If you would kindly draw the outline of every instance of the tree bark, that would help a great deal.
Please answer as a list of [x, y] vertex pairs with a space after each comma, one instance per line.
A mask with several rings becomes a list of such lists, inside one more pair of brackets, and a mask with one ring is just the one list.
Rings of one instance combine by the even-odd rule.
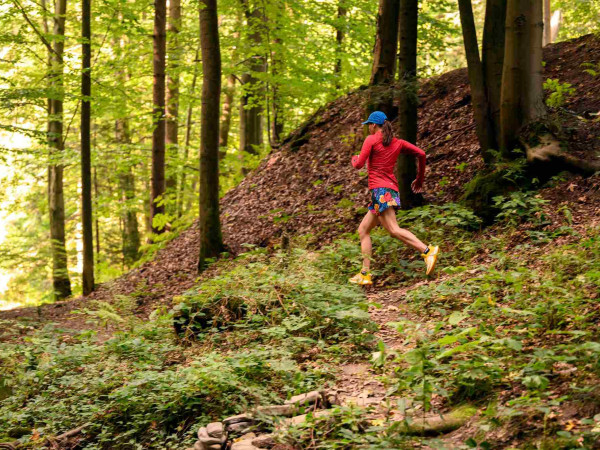
[[272, 53], [271, 58], [272, 86], [272, 107], [273, 117], [271, 131], [272, 140], [271, 145], [277, 146], [281, 143], [284, 126], [284, 112], [281, 95], [279, 90], [280, 82], [278, 78], [283, 71], [283, 61], [279, 50], [282, 45], [281, 39], [277, 38], [274, 41], [275, 49]]
[[[186, 123], [183, 162], [187, 164], [189, 153], [189, 149], [191, 137], [193, 104], [191, 99], [194, 98], [196, 88], [198, 73], [198, 67], [200, 48], [199, 46], [195, 52], [193, 77], [190, 89], [190, 102], [188, 106], [186, 117]], [[184, 199], [186, 191], [186, 179], [187, 171], [182, 167], [181, 182], [177, 199], [178, 203], [177, 212], [177, 216], [180, 217], [183, 212]], [[187, 203], [186, 209], [190, 209], [192, 203], [188, 202]], [[194, 192], [195, 188], [191, 191]]]
[[230, 128], [233, 102], [235, 91], [235, 82], [236, 80], [234, 74], [227, 75], [227, 83], [224, 92], [224, 99], [221, 113], [220, 124], [220, 129], [219, 146], [221, 149], [219, 155], [221, 160], [225, 156], [228, 140]]
[[492, 158], [487, 150], [495, 148], [495, 143], [493, 125], [489, 116], [489, 107], [485, 88], [483, 68], [480, 58], [471, 0], [459, 0], [459, 8], [464, 44], [468, 67], [468, 73], [471, 89], [472, 105], [477, 135], [481, 147], [483, 159], [487, 163], [492, 163]]
[[157, 215], [162, 215], [165, 211], [164, 205], [165, 181], [165, 136], [166, 132], [165, 121], [165, 77], [166, 55], [166, 0], [155, 0], [153, 60], [153, 116], [154, 126], [152, 142], [152, 175], [151, 198], [151, 210], [152, 230], [155, 234], [164, 232], [164, 227], [155, 226], [154, 221]]
[[[99, 222], [98, 213], [96, 213], [95, 222], [95, 227], [96, 249], [96, 261], [99, 261], [100, 251], [100, 241]], [[98, 169], [94, 168], [93, 173], [94, 190], [94, 194], [95, 200], [94, 205], [96, 208], [96, 212], [98, 209], [98, 202], [99, 196], [97, 176], [97, 170]]]
[[[400, 47], [399, 56], [399, 76], [400, 80], [398, 120], [399, 119], [398, 137], [414, 144], [417, 140], [417, 109], [418, 105], [417, 84], [417, 50], [418, 0], [402, 0], [400, 5], [399, 26]], [[399, 155], [396, 169], [400, 198], [403, 210], [422, 204], [422, 196], [411, 191], [411, 184], [417, 174], [416, 159], [409, 155]]]
[[64, 167], [62, 161], [64, 148], [63, 135], [63, 99], [64, 95], [63, 78], [64, 66], [63, 62], [66, 8], [66, 0], [56, 0], [55, 7], [52, 47], [49, 51], [49, 88], [51, 95], [48, 100], [48, 141], [50, 161], [48, 173], [48, 196], [51, 246], [53, 266], [52, 268], [54, 297], [59, 300], [71, 295], [71, 286], [68, 273], [65, 237], [65, 216], [63, 182]]
[[370, 82], [370, 85], [387, 84], [393, 81], [395, 73], [396, 63], [396, 55], [398, 44], [398, 33], [400, 4], [400, 0], [380, 0], [378, 17], [377, 22], [377, 30], [374, 54], [374, 58]]
[[552, 32], [551, 21], [552, 15], [551, 4], [551, 0], [544, 0], [544, 7], [543, 16], [544, 20], [543, 39], [543, 46], [545, 46], [552, 43]]
[[219, 212], [219, 160], [218, 156], [219, 144], [219, 110], [221, 83], [221, 59], [218, 30], [217, 7], [216, 0], [201, 0], [200, 19], [201, 49], [203, 68], [201, 123], [200, 168], [199, 211], [200, 244], [198, 270], [202, 271], [206, 268], [209, 258], [218, 256], [223, 249]]
[[81, 128], [81, 168], [82, 190], [82, 220], [83, 242], [83, 258], [82, 285], [83, 295], [89, 295], [94, 289], [94, 266], [92, 200], [91, 159], [91, 138], [90, 134], [91, 116], [91, 0], [82, 0], [82, 85]]
[[334, 68], [335, 88], [336, 92], [340, 91], [341, 87], [342, 65], [343, 44], [345, 33], [347, 9], [344, 0], [339, 0], [338, 4], [336, 26], [336, 59]]
[[543, 99], [542, 76], [542, 49], [543, 23], [542, 0], [508, 0], [506, 23], [506, 36], [504, 66], [502, 84], [501, 125], [501, 146], [504, 157], [512, 158], [512, 150], [518, 147], [519, 134], [523, 127], [541, 118], [546, 114], [546, 110]]
[[[258, 52], [250, 56], [249, 71], [242, 76], [242, 85], [243, 93], [241, 98], [240, 115], [240, 149], [242, 153], [258, 154], [262, 139], [262, 102], [264, 95], [262, 82], [254, 75], [265, 71], [265, 55]], [[250, 11], [249, 7], [244, 0], [243, 4], [248, 26], [252, 31], [249, 38], [259, 49], [262, 44], [263, 38], [264, 18], [264, 14], [262, 10], [257, 7]]]
[[122, 232], [122, 246], [123, 260], [126, 267], [131, 267], [137, 260], [139, 256], [140, 238], [136, 210], [131, 206], [135, 199], [135, 180], [132, 168], [129, 159], [131, 140], [128, 119], [124, 117], [116, 120], [115, 125], [115, 138], [117, 143], [121, 145], [121, 152], [127, 155], [126, 168], [119, 171], [119, 185], [121, 193], [121, 201], [123, 205], [121, 212], [121, 217], [123, 225]]
[[[178, 167], [179, 163], [178, 130], [179, 102], [179, 68], [181, 57], [181, 46], [179, 40], [179, 33], [181, 25], [181, 5], [180, 0], [169, 0], [169, 5], [167, 30], [170, 42], [169, 56], [169, 63], [166, 86], [167, 86], [166, 101], [166, 150], [168, 155], [169, 175], [166, 182], [166, 188], [169, 196], [176, 196]], [[172, 209], [176, 209], [176, 205], [172, 205]]]
[[506, 12], [507, 0], [487, 0], [486, 8], [482, 47], [482, 54], [483, 74], [489, 111], [493, 132], [489, 147], [498, 151], [499, 146], [501, 95], [505, 40]]

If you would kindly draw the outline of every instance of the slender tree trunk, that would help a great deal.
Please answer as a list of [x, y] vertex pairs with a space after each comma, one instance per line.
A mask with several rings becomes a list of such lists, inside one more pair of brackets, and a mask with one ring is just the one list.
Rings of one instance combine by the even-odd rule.
[[82, 94], [81, 117], [81, 160], [82, 194], [82, 219], [83, 241], [83, 262], [82, 281], [83, 295], [89, 295], [94, 289], [94, 267], [92, 197], [91, 162], [91, 138], [90, 134], [91, 114], [91, 0], [82, 0]]
[[284, 126], [284, 117], [283, 100], [280, 94], [280, 86], [281, 82], [278, 78], [283, 72], [283, 62], [281, 54], [281, 50], [283, 45], [280, 38], [274, 38], [274, 48], [271, 54], [272, 94], [272, 107], [273, 117], [271, 129], [272, 142], [269, 144], [276, 146], [280, 144], [282, 137]]
[[200, 243], [198, 270], [202, 271], [207, 265], [207, 258], [218, 256], [223, 249], [219, 212], [219, 163], [218, 159], [219, 141], [219, 110], [221, 83], [221, 60], [218, 30], [217, 7], [216, 0], [201, 0], [200, 19], [201, 47], [203, 71], [201, 122], [199, 213]]
[[468, 72], [471, 90], [472, 104], [474, 118], [476, 125], [476, 130], [482, 153], [483, 158], [486, 163], [491, 163], [493, 157], [486, 151], [495, 148], [493, 125], [489, 116], [489, 107], [485, 88], [483, 68], [480, 58], [471, 0], [459, 0], [459, 7], [465, 50], [468, 66]]
[[501, 124], [501, 146], [504, 156], [510, 158], [512, 154], [512, 150], [518, 146], [517, 142], [520, 132], [524, 126], [541, 118], [546, 114], [546, 110], [543, 99], [542, 78], [542, 55], [543, 23], [542, 0], [508, 0], [506, 23], [506, 36], [504, 65], [502, 85]]
[[[181, 5], [180, 0], [169, 0], [169, 17], [167, 29], [170, 44], [169, 55], [169, 68], [167, 77], [166, 110], [166, 142], [167, 154], [171, 157], [167, 158], [169, 175], [166, 182], [166, 187], [169, 197], [176, 197], [177, 177], [179, 161], [178, 134], [179, 96], [179, 68], [181, 57], [181, 46], [179, 40], [179, 33], [181, 25]], [[173, 210], [177, 207], [171, 204]]]
[[224, 97], [220, 121], [220, 130], [219, 145], [220, 149], [219, 156], [221, 160], [225, 156], [227, 147], [231, 121], [233, 101], [235, 92], [235, 76], [231, 74], [227, 76], [227, 83], [225, 89], [223, 89]]
[[[189, 157], [189, 150], [191, 137], [193, 104], [191, 99], [193, 99], [195, 94], [198, 74], [198, 66], [200, 49], [199, 46], [196, 50], [194, 61], [194, 69], [190, 92], [190, 102], [187, 109], [184, 149], [183, 160], [186, 165]], [[184, 200], [186, 192], [186, 179], [187, 172], [185, 168], [182, 168], [181, 173], [181, 184], [179, 189], [177, 213], [178, 217], [182, 216], [183, 210]], [[189, 209], [191, 205], [188, 203], [186, 209]], [[191, 192], [195, 192], [195, 188], [194, 190]]]
[[545, 46], [552, 43], [552, 34], [551, 21], [552, 15], [551, 4], [551, 0], [544, 0], [544, 8], [543, 15], [544, 21], [543, 42], [543, 46]]
[[[400, 45], [399, 52], [399, 76], [400, 80], [399, 101], [399, 122], [398, 137], [414, 144], [417, 140], [417, 111], [418, 105], [417, 66], [418, 0], [401, 0], [399, 26]], [[409, 209], [422, 203], [422, 196], [412, 192], [411, 185], [417, 174], [416, 159], [410, 155], [399, 155], [396, 174], [398, 180], [400, 197], [402, 208]]]
[[129, 267], [136, 262], [139, 256], [140, 238], [136, 211], [132, 204], [135, 200], [135, 181], [133, 171], [128, 157], [130, 152], [131, 138], [128, 121], [126, 117], [115, 120], [115, 138], [117, 143], [121, 145], [121, 153], [127, 154], [126, 169], [119, 172], [119, 185], [121, 193], [121, 199], [123, 206], [121, 211], [122, 233], [122, 245], [123, 259], [125, 266]]
[[345, 34], [347, 10], [344, 0], [338, 0], [337, 18], [335, 27], [336, 29], [336, 57], [334, 69], [335, 87], [336, 92], [341, 91], [342, 62], [343, 44]]
[[[100, 250], [100, 243], [99, 222], [98, 213], [96, 213], [95, 222], [95, 228], [96, 250], [96, 261], [99, 262]], [[97, 212], [98, 210], [99, 194], [97, 176], [97, 170], [94, 166], [93, 172], [94, 192], [95, 202], [95, 206]]]
[[164, 227], [155, 227], [154, 222], [157, 215], [164, 214], [165, 210], [163, 200], [165, 189], [165, 86], [166, 46], [166, 0], [155, 0], [154, 30], [153, 69], [154, 73], [153, 84], [153, 110], [154, 126], [152, 144], [152, 177], [151, 200], [151, 209], [152, 231], [156, 233], [163, 233]]
[[489, 115], [492, 121], [493, 133], [493, 141], [490, 141], [490, 148], [498, 150], [499, 146], [501, 94], [504, 54], [506, 15], [507, 0], [487, 0], [486, 7], [482, 49], [482, 57], [484, 81], [489, 110]]
[[[250, 57], [249, 72], [242, 75], [242, 87], [243, 91], [241, 99], [240, 116], [240, 149], [242, 153], [258, 154], [261, 144], [263, 131], [262, 126], [262, 103], [264, 95], [262, 82], [254, 75], [265, 71], [265, 56], [260, 50]], [[245, 13], [248, 25], [252, 31], [249, 38], [259, 50], [263, 43], [264, 15], [263, 10], [256, 8], [250, 11], [247, 4], [243, 3], [245, 9]]]
[[49, 112], [48, 127], [48, 142], [50, 154], [50, 163], [48, 173], [48, 195], [50, 226], [50, 232], [53, 266], [53, 288], [55, 298], [62, 299], [71, 295], [71, 286], [68, 273], [65, 237], [65, 216], [63, 182], [63, 175], [64, 167], [62, 161], [62, 156], [64, 148], [63, 135], [63, 98], [64, 94], [63, 77], [64, 66], [63, 62], [66, 8], [66, 0], [56, 0], [55, 7], [52, 49], [49, 53], [49, 85], [51, 96], [48, 101]]

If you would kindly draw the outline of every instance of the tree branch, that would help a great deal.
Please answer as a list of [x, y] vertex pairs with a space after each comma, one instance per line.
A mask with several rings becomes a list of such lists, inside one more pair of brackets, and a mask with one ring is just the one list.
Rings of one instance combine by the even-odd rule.
[[14, 5], [18, 8], [25, 19], [42, 41], [43, 44], [45, 45], [49, 52], [53, 53], [58, 56], [57, 52], [53, 49], [51, 45], [47, 40], [41, 33], [30, 19], [22, 6], [18, 0], [12, 0]]

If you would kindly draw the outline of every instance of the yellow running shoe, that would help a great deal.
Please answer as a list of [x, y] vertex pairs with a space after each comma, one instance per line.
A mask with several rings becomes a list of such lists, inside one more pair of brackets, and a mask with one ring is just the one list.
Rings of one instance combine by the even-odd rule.
[[439, 246], [430, 246], [428, 254], [420, 254], [424, 259], [426, 266], [426, 275], [428, 275], [433, 271], [436, 264], [439, 253]]
[[372, 273], [364, 271], [366, 272], [361, 271], [349, 280], [350, 283], [362, 285], [372, 285], [372, 279], [371, 274]]

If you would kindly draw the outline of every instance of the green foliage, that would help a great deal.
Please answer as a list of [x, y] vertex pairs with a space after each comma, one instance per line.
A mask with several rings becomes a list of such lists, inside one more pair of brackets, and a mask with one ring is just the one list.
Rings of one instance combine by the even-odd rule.
[[[188, 312], [187, 333], [198, 333], [198, 341], [187, 340], [187, 347], [172, 332], [173, 314], [157, 310], [143, 323], [132, 315], [136, 300], [122, 296], [111, 302], [91, 302], [78, 313], [87, 316], [98, 325], [116, 325], [128, 331], [117, 332], [113, 338], [100, 345], [95, 342], [93, 331], [70, 336], [50, 327], [32, 335], [26, 342], [0, 343], [0, 382], [11, 387], [0, 404], [0, 439], [18, 433], [23, 442], [32, 444], [36, 436], [46, 437], [91, 422], [80, 444], [90, 448], [179, 448], [192, 445], [199, 425], [237, 413], [255, 404], [279, 402], [290, 395], [315, 389], [330, 376], [326, 361], [350, 354], [361, 354], [372, 340], [370, 332], [376, 330], [368, 316], [362, 290], [345, 282], [334, 268], [324, 266], [326, 257], [294, 248], [292, 253], [268, 255], [264, 250], [251, 251], [232, 261], [219, 261], [220, 275], [203, 282], [180, 298], [175, 313]], [[316, 355], [309, 365], [302, 364], [306, 354]]]
[[422, 223], [426, 226], [433, 226], [459, 228], [475, 230], [479, 228], [481, 224], [481, 219], [474, 214], [471, 210], [461, 205], [454, 203], [448, 203], [443, 205], [428, 205], [406, 211], [400, 211], [398, 218], [399, 224], [409, 224], [412, 222], [418, 222]]
[[548, 79], [544, 82], [543, 87], [544, 89], [550, 92], [550, 94], [546, 100], [547, 106], [556, 108], [564, 106], [569, 97], [573, 96], [576, 92], [576, 89], [572, 87], [571, 83], [560, 83], [558, 79]]
[[294, 248], [292, 258], [282, 255], [271, 261], [259, 252], [247, 254], [243, 259], [245, 264], [240, 264], [216, 277], [210, 279], [182, 296], [175, 308], [176, 320], [184, 335], [191, 336], [206, 330], [232, 329], [243, 331], [258, 331], [262, 335], [256, 338], [267, 342], [272, 339], [288, 337], [302, 343], [315, 345], [324, 338], [331, 343], [352, 342], [358, 344], [364, 343], [370, 336], [355, 332], [364, 328], [369, 318], [363, 299], [363, 294], [354, 287], [345, 283], [341, 285], [332, 278], [325, 276], [332, 269], [323, 268], [321, 260], [312, 261], [309, 253]]
[[533, 221], [538, 224], [543, 224], [546, 220], [543, 211], [543, 206], [549, 202], [544, 199], [526, 192], [513, 192], [506, 196], [498, 196], [494, 197], [494, 206], [500, 211], [497, 216], [498, 220], [511, 226], [515, 226], [526, 221]]
[[[395, 325], [411, 344], [407, 353], [395, 356], [395, 395], [408, 395], [428, 409], [433, 405], [433, 395], [440, 397], [450, 404], [471, 400], [492, 402], [499, 391], [516, 396], [507, 408], [491, 408], [489, 414], [497, 423], [504, 417], [524, 414], [533, 407], [546, 412], [570, 398], [574, 402], [578, 397], [577, 391], [591, 389], [600, 370], [598, 351], [597, 311], [589, 309], [595, 302], [600, 264], [600, 242], [597, 228], [587, 238], [570, 245], [560, 247], [545, 255], [518, 254], [511, 256], [496, 254], [496, 264], [473, 276], [459, 270], [448, 279], [435, 284], [425, 284], [407, 292], [407, 305], [421, 317], [431, 317], [428, 324], [412, 324], [405, 321]], [[578, 376], [570, 380], [569, 391], [559, 370], [573, 371], [578, 370]], [[587, 428], [578, 433], [581, 439], [592, 440], [599, 434]], [[558, 389], [568, 393], [558, 401], [553, 394]], [[595, 418], [584, 419], [592, 426], [596, 423]]]
[[584, 71], [590, 75], [595, 78], [600, 76], [600, 63], [595, 63], [597, 64], [591, 63], [583, 63], [581, 66], [585, 68]]
[[277, 441], [294, 446], [294, 448], [313, 449], [348, 449], [352, 448], [387, 449], [393, 448], [397, 449], [410, 448], [406, 437], [399, 432], [398, 427], [384, 426], [383, 420], [370, 420], [366, 418], [373, 412], [370, 408], [351, 407], [336, 407], [329, 411], [329, 415], [321, 416], [311, 412], [307, 414], [305, 422], [287, 429], [277, 434]]

